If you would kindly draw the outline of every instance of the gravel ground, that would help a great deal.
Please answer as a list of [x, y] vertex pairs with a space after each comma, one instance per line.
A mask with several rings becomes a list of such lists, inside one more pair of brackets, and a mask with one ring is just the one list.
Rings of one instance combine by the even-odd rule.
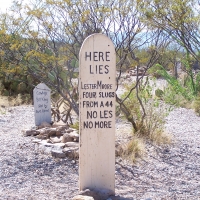
[[[116, 195], [118, 195], [123, 199], [132, 200], [130, 199], [143, 200], [158, 199], [163, 200], [178, 199], [195, 200], [200, 199], [200, 118], [196, 116], [192, 110], [179, 108], [171, 112], [166, 121], [166, 130], [173, 135], [173, 143], [169, 146], [158, 146], [147, 143], [147, 155], [135, 165], [129, 163], [119, 158], [116, 159]], [[0, 108], [0, 200], [16, 200], [21, 199], [46, 200], [44, 199], [55, 200], [70, 199], [78, 193], [78, 162], [73, 161], [66, 159], [55, 159], [48, 155], [42, 154], [37, 145], [31, 142], [35, 138], [22, 136], [21, 130], [34, 126], [34, 115], [32, 106], [20, 106], [9, 108]], [[116, 128], [119, 129], [128, 130], [129, 125], [124, 123], [118, 122]]]

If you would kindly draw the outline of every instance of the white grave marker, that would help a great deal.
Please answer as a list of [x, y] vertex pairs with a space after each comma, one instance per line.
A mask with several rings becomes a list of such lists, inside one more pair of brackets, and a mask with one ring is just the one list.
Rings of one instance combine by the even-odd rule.
[[34, 103], [35, 121], [35, 125], [37, 126], [41, 124], [42, 122], [46, 122], [51, 123], [51, 99], [50, 95], [51, 91], [44, 83], [40, 83], [35, 87], [33, 91]]
[[116, 57], [114, 45], [109, 38], [102, 34], [93, 34], [86, 38], [81, 47], [79, 58], [80, 61], [79, 66], [79, 71], [80, 75], [79, 80], [79, 84], [80, 120], [80, 165], [79, 173], [80, 181], [80, 190], [83, 190], [87, 188], [96, 189], [105, 189], [109, 191], [113, 194], [115, 193], [115, 100], [116, 78]]

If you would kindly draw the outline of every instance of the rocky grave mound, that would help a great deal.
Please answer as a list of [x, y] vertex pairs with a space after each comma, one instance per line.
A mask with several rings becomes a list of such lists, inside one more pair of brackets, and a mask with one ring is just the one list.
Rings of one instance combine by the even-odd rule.
[[62, 122], [57, 122], [52, 124], [52, 125], [46, 122], [43, 122], [40, 126], [34, 127], [30, 129], [23, 130], [24, 137], [25, 136], [34, 136], [35, 138], [33, 142], [38, 144], [41, 150], [45, 153], [49, 153], [54, 157], [59, 158], [63, 158], [68, 157], [73, 159], [77, 159], [78, 158], [78, 154], [79, 144], [78, 145], [79, 139], [79, 135], [77, 130], [69, 127], [69, 125]]
[[[53, 157], [58, 158], [63, 158], [67, 157], [76, 160], [79, 158], [79, 134], [78, 130], [71, 128], [70, 127], [68, 123], [65, 123], [61, 121], [52, 124], [52, 125], [46, 122], [43, 122], [40, 126], [32, 127], [31, 129], [27, 129], [22, 131], [24, 136], [32, 136], [36, 138], [32, 141], [38, 145], [41, 151], [42, 152], [46, 154], [51, 154]], [[122, 145], [118, 142], [116, 142], [116, 151], [115, 149], [116, 156], [120, 155], [120, 154], [123, 150], [123, 149]]]

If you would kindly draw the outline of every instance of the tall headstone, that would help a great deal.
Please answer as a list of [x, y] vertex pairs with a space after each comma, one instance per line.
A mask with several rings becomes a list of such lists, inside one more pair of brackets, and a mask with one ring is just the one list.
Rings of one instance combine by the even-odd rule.
[[37, 126], [41, 125], [42, 122], [46, 122], [51, 123], [51, 99], [50, 95], [51, 91], [49, 87], [47, 87], [44, 83], [40, 83], [35, 87], [33, 91], [34, 103], [35, 122], [36, 127]]
[[108, 37], [102, 34], [93, 34], [86, 38], [82, 45], [79, 56], [79, 92], [80, 90], [79, 97], [80, 109], [79, 113], [80, 119], [79, 118], [80, 128], [80, 162], [79, 164], [80, 190], [83, 190], [87, 188], [94, 189], [102, 189], [110, 191], [111, 195], [115, 193], [115, 100], [116, 78], [116, 57], [114, 45]]

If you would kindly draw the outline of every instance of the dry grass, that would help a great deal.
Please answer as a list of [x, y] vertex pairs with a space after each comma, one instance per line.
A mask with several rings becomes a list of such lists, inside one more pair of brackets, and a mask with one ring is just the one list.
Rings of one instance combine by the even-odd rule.
[[161, 131], [157, 131], [151, 134], [150, 139], [155, 143], [160, 145], [165, 144], [170, 144], [172, 142], [172, 138], [171, 135], [170, 135], [164, 131], [163, 130]]
[[145, 147], [144, 143], [141, 139], [134, 137], [127, 145], [126, 151], [125, 152], [130, 160], [134, 162], [143, 155], [145, 151]]
[[145, 152], [145, 146], [143, 140], [141, 138], [133, 137], [129, 142], [121, 146], [121, 150], [120, 151], [119, 156], [125, 159], [127, 159], [131, 161], [132, 162], [136, 162], [138, 158], [141, 158]]
[[4, 96], [0, 95], [0, 106], [5, 107], [7, 107], [12, 106], [11, 102], [10, 102], [8, 97], [6, 96]]
[[130, 140], [127, 144], [122, 146], [122, 150], [120, 153], [122, 158], [128, 159], [133, 162], [136, 162], [138, 158], [139, 158], [143, 157], [146, 152], [146, 149], [145, 144], [147, 141], [151, 141], [151, 143], [161, 145], [165, 144], [169, 144], [173, 141], [170, 135], [166, 133], [165, 128], [164, 130], [165, 119], [168, 113], [167, 109], [164, 104], [159, 104], [159, 106], [155, 106], [150, 103], [150, 104], [146, 106], [146, 116], [142, 123], [140, 122], [137, 123], [138, 130], [137, 132], [133, 130], [132, 132], [132, 136]]
[[28, 105], [26, 104], [31, 104], [32, 103], [31, 96], [28, 94], [22, 94], [24, 95], [21, 94], [16, 95], [18, 96], [12, 97], [12, 102], [14, 106], [18, 106], [23, 104]]
[[198, 116], [199, 115], [200, 117], [200, 97], [197, 97], [191, 104], [191, 108], [194, 109]]
[[78, 121], [76, 122], [75, 123], [70, 125], [70, 127], [75, 129], [78, 130], [79, 130], [79, 122]]
[[134, 134], [134, 135], [128, 143], [122, 145], [119, 154], [119, 156], [123, 158], [123, 159], [127, 159], [134, 163], [137, 162], [138, 159], [143, 157], [145, 155], [146, 151], [146, 149], [145, 142], [151, 140], [152, 143], [160, 145], [170, 144], [172, 142], [172, 138], [170, 135], [163, 131], [155, 131], [157, 132], [153, 132], [150, 136], [147, 137], [143, 135], [142, 137], [141, 135], [139, 136]]
[[31, 96], [28, 94], [19, 94], [15, 96], [0, 96], [0, 106], [8, 107], [13, 106], [18, 106], [24, 104], [31, 104], [32, 102]]

